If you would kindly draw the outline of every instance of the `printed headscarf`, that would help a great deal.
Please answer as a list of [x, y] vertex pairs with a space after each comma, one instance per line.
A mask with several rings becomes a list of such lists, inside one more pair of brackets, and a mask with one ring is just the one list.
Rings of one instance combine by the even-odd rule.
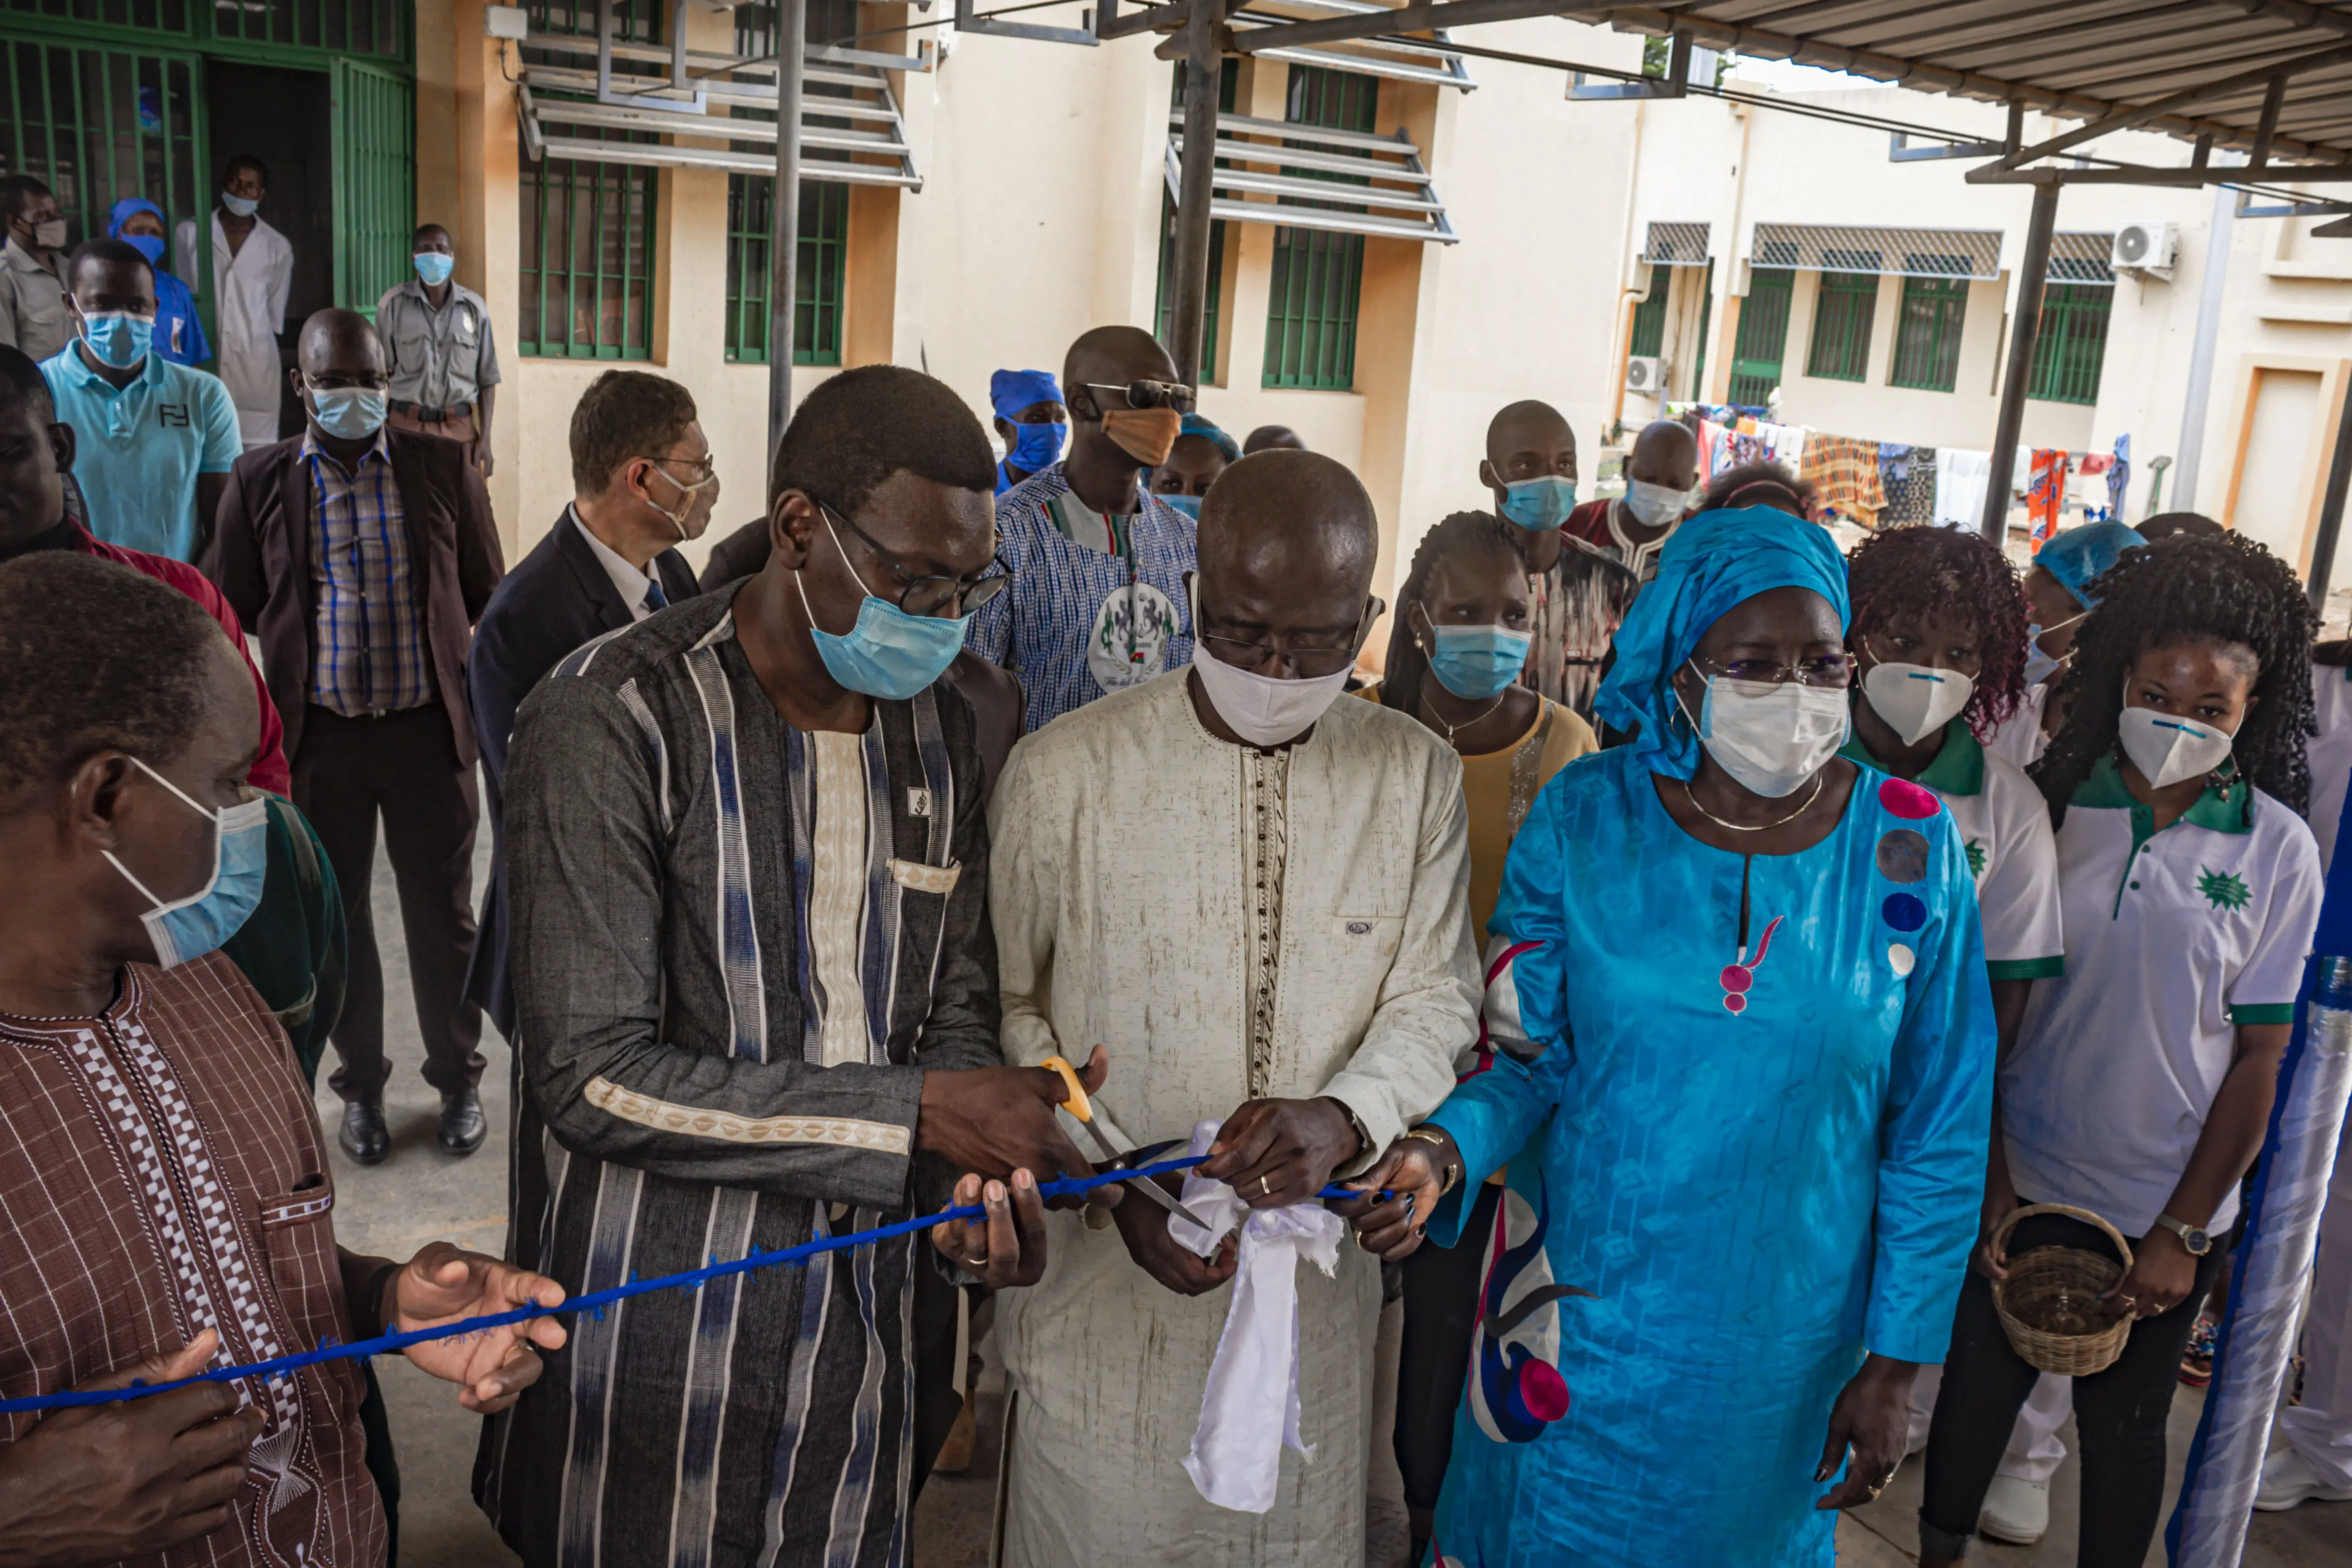
[[1596, 696], [1595, 712], [1618, 731], [1640, 729], [1633, 746], [1641, 765], [1656, 773], [1687, 779], [1696, 773], [1701, 749], [1691, 725], [1682, 718], [1669, 682], [1713, 625], [1737, 605], [1761, 593], [1790, 585], [1811, 589], [1831, 602], [1843, 631], [1850, 617], [1846, 566], [1828, 530], [1772, 507], [1704, 511], [1682, 522], [1661, 551], [1654, 580], [1643, 589], [1613, 640], [1615, 664]]

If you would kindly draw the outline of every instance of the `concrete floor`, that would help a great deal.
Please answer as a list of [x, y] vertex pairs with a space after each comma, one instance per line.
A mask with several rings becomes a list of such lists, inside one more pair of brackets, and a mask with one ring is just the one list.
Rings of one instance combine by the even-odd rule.
[[[390, 868], [380, 858], [373, 888], [388, 994], [387, 1047], [396, 1068], [386, 1097], [394, 1152], [383, 1165], [362, 1170], [335, 1150], [338, 1235], [352, 1248], [401, 1258], [430, 1239], [444, 1238], [496, 1254], [504, 1242], [509, 1056], [493, 1029], [485, 1030], [483, 1095], [492, 1133], [482, 1151], [464, 1161], [448, 1160], [433, 1145], [438, 1099], [415, 1072], [421, 1060]], [[470, 1500], [469, 1479], [480, 1421], [458, 1408], [452, 1390], [394, 1358], [376, 1363], [390, 1410], [403, 1478], [401, 1568], [484, 1568], [517, 1563]], [[979, 1449], [966, 1476], [934, 1478], [916, 1509], [915, 1568], [985, 1568], [996, 1481], [998, 1399], [983, 1379]], [[2289, 1513], [2257, 1515], [2243, 1568], [2344, 1568], [2352, 1563], [2352, 1504], [2309, 1503]], [[1916, 1563], [1921, 1460], [1906, 1463], [1882, 1500], [1840, 1521], [1838, 1560], [1859, 1568], [1890, 1568]], [[1973, 1559], [1990, 1568], [2074, 1568], [2076, 1470], [2071, 1453], [2052, 1487], [2052, 1533], [2034, 1549], [1985, 1543]], [[2176, 1468], [2201, 1408], [2201, 1394], [2185, 1388], [2175, 1404], [2170, 1430]], [[331, 1132], [341, 1113], [321, 1071], [318, 1110]], [[1386, 1519], [1376, 1519], [1373, 1540], [1394, 1539]], [[477, 888], [486, 873], [487, 849], [478, 855]], [[1367, 1568], [1396, 1568], [1386, 1552]], [[2160, 1540], [2147, 1562], [2164, 1563]]]

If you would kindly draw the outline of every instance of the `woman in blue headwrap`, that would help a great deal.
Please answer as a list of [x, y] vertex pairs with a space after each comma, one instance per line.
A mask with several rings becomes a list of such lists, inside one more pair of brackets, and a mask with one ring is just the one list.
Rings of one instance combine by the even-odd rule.
[[2065, 529], [2042, 546], [2025, 574], [2024, 586], [2031, 612], [2026, 647], [2026, 695], [2014, 712], [1985, 739], [1987, 747], [2023, 769], [2039, 760], [2063, 718], [2063, 710], [2052, 708], [2049, 701], [2072, 661], [2077, 628], [2098, 602], [2087, 585], [2112, 567], [2126, 551], [2142, 548], [2147, 541], [2139, 531], [2118, 521], [2107, 521]]
[[1185, 414], [1167, 458], [1150, 471], [1149, 485], [1153, 494], [1197, 521], [1202, 501], [1218, 475], [1243, 456], [1239, 445], [1215, 423], [1196, 412]]
[[188, 285], [163, 268], [162, 260], [165, 241], [165, 226], [161, 208], [142, 196], [119, 199], [110, 209], [108, 235], [139, 248], [151, 263], [158, 308], [152, 343], [154, 351], [172, 362], [193, 366], [213, 357]]
[[[1845, 571], [1826, 531], [1777, 510], [1701, 513], [1679, 528], [1620, 633], [1597, 710], [1633, 742], [1569, 763], [1540, 794], [1511, 849], [1487, 952], [1488, 986], [1478, 1068], [1358, 1184], [1398, 1194], [1356, 1214], [1362, 1245], [1394, 1258], [1421, 1238], [1485, 1248], [1481, 1315], [1433, 1540], [1436, 1563], [1494, 1568], [1573, 1563], [1831, 1564], [1835, 1510], [1874, 1498], [1903, 1457], [1912, 1373], [1944, 1354], [1981, 1196], [1995, 1039], [1969, 867], [1953, 825], [1932, 792], [1836, 754], [1848, 728]], [[1460, 1237], [1465, 1194], [1507, 1159], [1507, 1193], [1485, 1235]]]

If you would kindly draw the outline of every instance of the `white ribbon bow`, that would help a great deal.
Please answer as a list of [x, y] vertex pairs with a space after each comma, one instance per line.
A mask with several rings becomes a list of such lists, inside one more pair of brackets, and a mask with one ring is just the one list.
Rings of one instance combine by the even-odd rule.
[[[1203, 1499], [1219, 1507], [1255, 1513], [1266, 1513], [1276, 1499], [1280, 1448], [1287, 1447], [1311, 1461], [1315, 1449], [1301, 1440], [1296, 1264], [1302, 1256], [1333, 1276], [1346, 1225], [1315, 1200], [1272, 1209], [1251, 1209], [1226, 1184], [1187, 1173], [1181, 1201], [1213, 1227], [1205, 1230], [1171, 1213], [1169, 1232], [1178, 1243], [1205, 1258], [1214, 1255], [1224, 1236], [1241, 1225], [1233, 1298], [1204, 1388], [1200, 1421], [1184, 1468]], [[1206, 1120], [1196, 1125], [1189, 1151], [1196, 1156], [1207, 1152], [1222, 1123]]]

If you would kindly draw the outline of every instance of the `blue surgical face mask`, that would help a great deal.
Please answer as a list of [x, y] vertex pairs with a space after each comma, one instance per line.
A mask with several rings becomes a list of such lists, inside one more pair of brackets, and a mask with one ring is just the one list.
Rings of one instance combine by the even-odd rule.
[[1532, 645], [1532, 634], [1490, 625], [1472, 626], [1448, 626], [1435, 627], [1427, 659], [1430, 672], [1452, 695], [1470, 701], [1496, 698], [1514, 682], [1525, 663]]
[[139, 364], [151, 351], [154, 323], [152, 318], [117, 310], [89, 313], [81, 317], [82, 336], [100, 363], [115, 369], [129, 369]]
[[105, 858], [153, 907], [141, 916], [161, 968], [168, 969], [218, 949], [240, 929], [260, 902], [267, 879], [268, 804], [260, 795], [216, 812], [204, 807], [146, 763], [134, 757], [131, 761], [184, 803], [215, 823], [215, 849], [212, 874], [198, 891], [168, 902], [157, 896], [109, 851]]
[[123, 236], [124, 239], [142, 255], [152, 266], [160, 265], [164, 248], [164, 242], [162, 237], [141, 234]]
[[1202, 497], [1171, 493], [1155, 493], [1155, 498], [1196, 521], [1200, 517]]
[[2048, 631], [2062, 630], [2083, 620], [2089, 612], [2085, 611], [2047, 628], [2031, 623], [2027, 628], [2028, 645], [2024, 668], [2024, 681], [2029, 687], [2041, 683], [2061, 668], [2065, 661], [2043, 652], [2039, 640]]
[[1069, 426], [1062, 423], [1015, 424], [1015, 438], [1005, 460], [1012, 467], [1032, 474], [1051, 466], [1060, 457]]
[[434, 252], [421, 252], [414, 255], [412, 258], [415, 268], [422, 281], [428, 286], [437, 286], [448, 280], [454, 271], [454, 258], [448, 255]]
[[386, 421], [388, 394], [381, 389], [360, 387], [321, 388], [309, 383], [306, 376], [306, 385], [315, 418], [322, 430], [340, 439], [357, 440], [373, 437]]
[[1575, 480], [1549, 475], [1507, 484], [1501, 510], [1504, 517], [1513, 524], [1530, 532], [1562, 527], [1577, 504]]
[[252, 217], [257, 211], [260, 200], [245, 198], [224, 192], [220, 197], [221, 205], [233, 215], [242, 217]]
[[[961, 649], [971, 617], [919, 616], [867, 592], [851, 632], [844, 637], [818, 628], [799, 573], [793, 574], [819, 656], [831, 678], [846, 689], [884, 700], [907, 700], [940, 678]], [[849, 563], [828, 515], [825, 524], [845, 565]]]

